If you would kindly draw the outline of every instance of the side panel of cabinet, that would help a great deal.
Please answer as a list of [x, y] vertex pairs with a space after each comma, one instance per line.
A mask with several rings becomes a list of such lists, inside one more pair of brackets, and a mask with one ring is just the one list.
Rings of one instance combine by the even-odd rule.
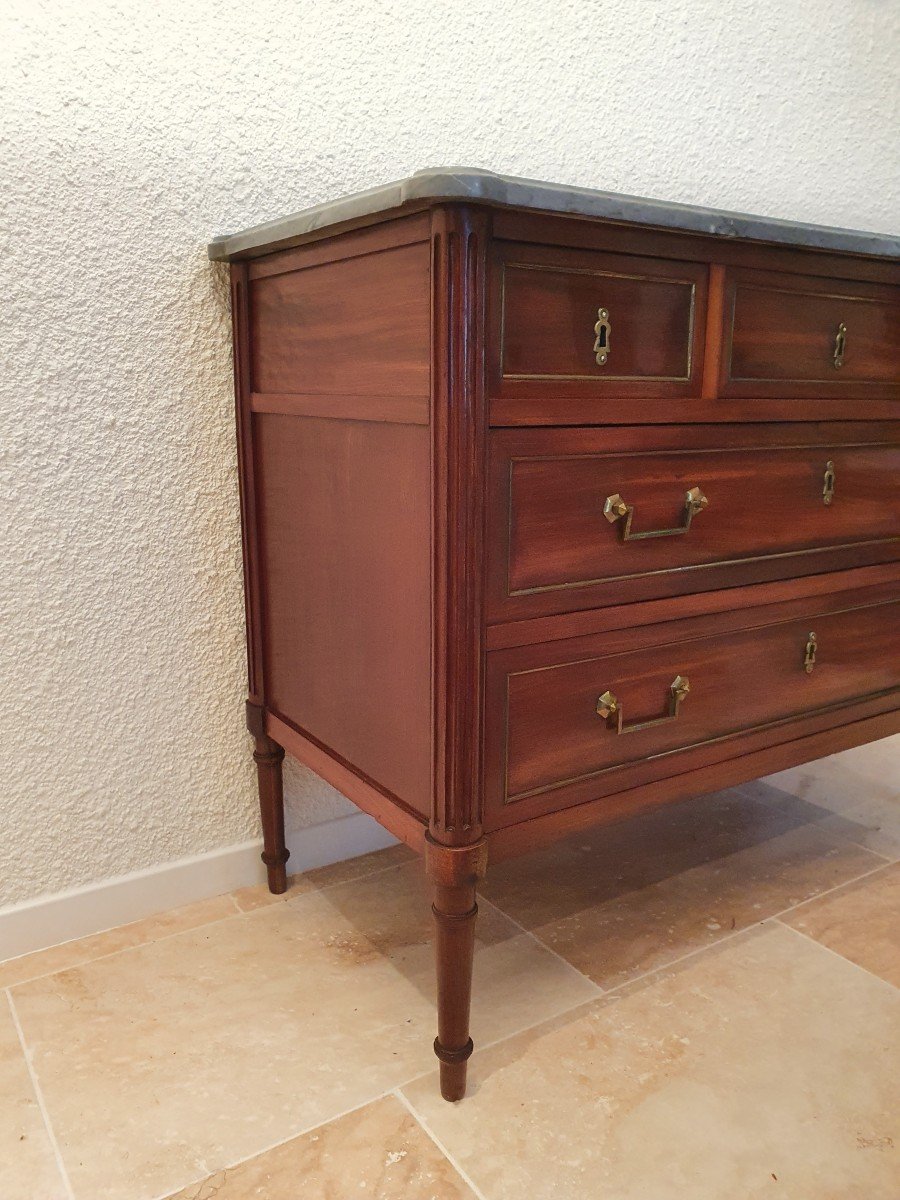
[[427, 228], [422, 239], [391, 246], [389, 226], [295, 251], [255, 264], [249, 285], [252, 436], [264, 701], [267, 710], [402, 807], [425, 818], [430, 814], [432, 789], [431, 602], [431, 436], [428, 422], [431, 363], [431, 254]]
[[258, 455], [261, 543], [264, 584], [264, 635], [267, 706], [417, 811], [427, 815], [430, 790], [429, 440], [427, 426], [259, 414], [254, 417]]

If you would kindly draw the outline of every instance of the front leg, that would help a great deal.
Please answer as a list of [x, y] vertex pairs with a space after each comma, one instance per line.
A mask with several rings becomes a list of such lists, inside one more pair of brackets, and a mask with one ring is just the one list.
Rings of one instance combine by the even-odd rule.
[[466, 1089], [467, 1061], [474, 1048], [469, 1031], [476, 912], [476, 883], [484, 874], [487, 844], [483, 839], [471, 847], [453, 847], [441, 845], [428, 837], [426, 849], [426, 865], [432, 883], [437, 979], [438, 1035], [433, 1045], [440, 1063], [440, 1083], [442, 1096], [449, 1101], [462, 1100]]

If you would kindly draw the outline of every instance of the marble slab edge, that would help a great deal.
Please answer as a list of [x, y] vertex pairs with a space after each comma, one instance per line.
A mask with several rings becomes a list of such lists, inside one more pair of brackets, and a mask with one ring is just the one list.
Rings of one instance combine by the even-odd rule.
[[478, 169], [446, 168], [422, 170], [405, 179], [343, 197], [239, 232], [215, 238], [208, 246], [209, 258], [217, 262], [253, 256], [286, 246], [300, 238], [330, 226], [380, 213], [441, 201], [467, 201], [609, 220], [722, 237], [796, 245], [824, 250], [889, 257], [900, 257], [900, 237], [750, 215], [512, 177]]

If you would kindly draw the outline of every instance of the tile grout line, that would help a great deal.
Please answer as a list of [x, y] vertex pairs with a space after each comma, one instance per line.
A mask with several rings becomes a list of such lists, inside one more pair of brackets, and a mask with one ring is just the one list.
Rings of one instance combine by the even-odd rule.
[[[153, 1200], [169, 1200], [185, 1188], [202, 1183], [221, 1171], [231, 1171], [298, 1138], [303, 1137], [382, 1100], [390, 1096], [398, 1097], [409, 1107], [402, 1089], [436, 1074], [438, 1066], [436, 1058], [433, 1066], [420, 1071], [383, 1091], [372, 1095], [346, 1109], [328, 1116], [311, 1125], [299, 1128], [281, 1139], [252, 1152], [247, 1156], [190, 1181], [153, 1198]], [[578, 1009], [594, 1003], [601, 996], [595, 996], [579, 1001], [569, 1007], [540, 1018], [536, 1021], [518, 1028], [490, 1041], [476, 1045], [476, 1052], [486, 1051], [522, 1034], [528, 1033], [547, 1023], [570, 1014]], [[485, 1200], [479, 1191], [479, 1200]], [[459, 1169], [448, 1153], [455, 1168]], [[419, 1120], [418, 1113], [413, 1115]]]
[[[807, 827], [812, 828], [835, 845], [839, 847], [853, 847], [862, 850], [878, 859], [882, 860], [883, 865], [889, 865], [894, 861], [888, 856], [846, 835], [825, 827], [824, 823], [828, 818], [822, 818], [822, 822], [813, 822]], [[836, 817], [840, 814], [831, 814]]]
[[[745, 926], [728, 931], [724, 936], [715, 939], [686, 953], [614, 985], [605, 988], [595, 984], [599, 989], [598, 998], [616, 993], [621, 989], [721, 945], [746, 932], [767, 922], [778, 918], [806, 904], [820, 899], [847, 886], [865, 879], [895, 864], [884, 862], [860, 875], [848, 879], [814, 896], [756, 920]], [[530, 934], [541, 945], [550, 950], [536, 933]], [[503, 909], [495, 904], [501, 913], [507, 916]]]
[[[156, 1196], [151, 1200], [169, 1200], [185, 1189], [197, 1185], [201, 1185], [217, 1174], [230, 1172], [287, 1144], [367, 1107], [391, 1095], [394, 1089], [388, 1089], [383, 1092], [369, 1097], [357, 1104], [313, 1124], [295, 1131], [285, 1137], [254, 1151], [245, 1157], [217, 1168], [187, 1182]], [[400, 1085], [401, 1087], [422, 1077], [416, 1076]]]
[[[514, 1038], [533, 1032], [542, 1026], [562, 1018], [570, 1016], [581, 1008], [585, 1008], [608, 996], [609, 992], [601, 992], [594, 996], [586, 998], [571, 1005], [511, 1031], [483, 1044], [479, 1042], [475, 1046], [474, 1055], [494, 1048]], [[404, 1087], [432, 1073], [427, 1072], [403, 1083], [399, 1087]]]
[[63, 1185], [70, 1200], [75, 1200], [75, 1195], [48, 1112], [41, 1088], [34, 1069], [22, 1028], [10, 990], [5, 987], [4, 991], [13, 1023], [21, 1048], [36, 1100]]
[[391, 1092], [405, 1108], [470, 1189], [478, 1200], [486, 1200], [485, 1195], [438, 1137], [425, 1117], [416, 1110], [412, 1104], [398, 1087]]
[[[821, 810], [824, 814], [821, 818], [803, 823], [808, 827], [817, 829], [821, 833], [841, 844], [853, 846], [883, 859], [888, 863], [900, 862], [900, 857], [884, 853], [845, 833], [841, 833], [836, 830], [826, 828], [824, 823], [831, 819], [852, 821], [852, 818], [844, 817], [837, 811], [828, 809], [815, 802], [773, 785], [767, 785], [773, 789], [780, 792], [785, 798], [799, 801]], [[762, 796], [755, 796], [752, 792], [752, 783], [757, 781], [752, 781], [748, 784], [740, 784], [731, 789], [750, 799], [754, 799], [775, 811], [779, 811], [779, 803]], [[882, 828], [877, 826], [876, 833]]]
[[478, 896], [479, 905], [484, 904], [495, 909], [506, 920], [535, 943], [542, 950], [555, 958], [566, 967], [569, 973], [574, 973], [591, 986], [598, 994], [602, 994], [605, 989], [580, 970], [549, 945], [494, 903], [482, 896]]
[[896, 985], [859, 963], [845, 956], [836, 950], [801, 930], [776, 917], [774, 919], [781, 928], [788, 930], [800, 937], [808, 944], [814, 945], [825, 951], [843, 963], [852, 967], [895, 992], [900, 992], [900, 988]]
[[724, 936], [695, 949], [682, 956], [653, 968], [607, 989], [607, 994], [616, 992], [623, 988], [681, 963], [688, 959], [728, 942], [734, 938], [763, 925], [770, 921], [774, 921], [806, 904], [824, 897], [844, 887], [862, 880], [885, 869], [892, 864], [883, 864], [863, 874], [844, 881], [815, 896], [768, 915], [741, 928], [730, 931]]
[[217, 1173], [233, 1170], [292, 1141], [312, 1133], [399, 1092], [401, 1089], [431, 1075], [436, 1067], [419, 1072], [380, 1092], [368, 1096], [359, 1102], [345, 1109], [330, 1115], [307, 1126], [303, 1126], [284, 1137], [253, 1152], [246, 1156], [177, 1187], [174, 1191], [170, 1190], [153, 1198], [153, 1200], [169, 1200], [187, 1187], [203, 1183]]

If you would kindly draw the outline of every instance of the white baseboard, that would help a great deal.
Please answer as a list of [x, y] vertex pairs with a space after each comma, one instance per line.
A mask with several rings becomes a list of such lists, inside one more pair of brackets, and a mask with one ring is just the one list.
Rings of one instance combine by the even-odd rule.
[[[260, 860], [261, 841], [254, 840], [50, 895], [0, 909], [0, 961], [126, 924], [185, 904], [265, 881], [265, 869]], [[396, 843], [396, 839], [365, 813], [358, 812], [288, 834], [289, 871], [295, 873], [347, 859]]]

